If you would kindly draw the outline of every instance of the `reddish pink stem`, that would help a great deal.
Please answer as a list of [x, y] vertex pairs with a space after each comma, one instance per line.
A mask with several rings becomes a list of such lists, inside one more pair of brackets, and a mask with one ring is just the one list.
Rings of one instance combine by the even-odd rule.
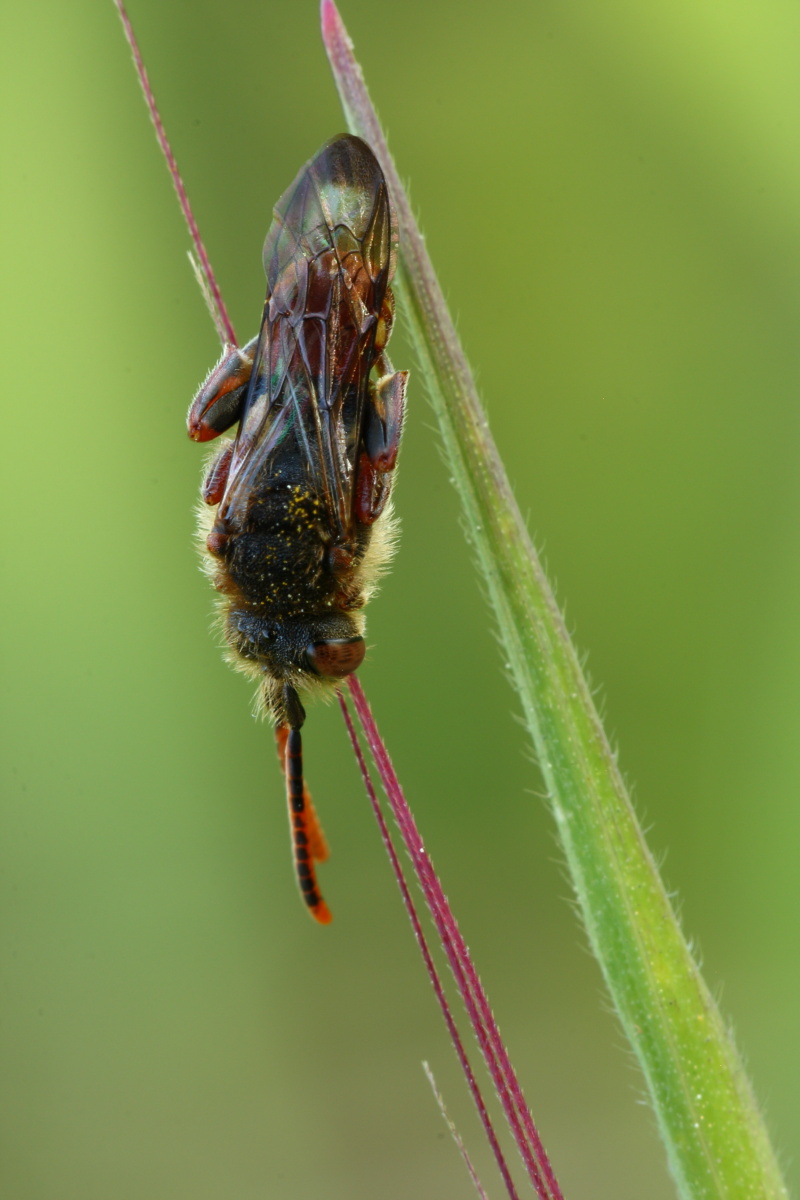
[[224, 330], [228, 341], [232, 344], [238, 344], [235, 332], [222, 297], [193, 213], [184, 184], [159, 114], [155, 99], [131, 23], [122, 0], [114, 0], [131, 50], [136, 71], [155, 130], [159, 145], [166, 161], [171, 178], [212, 298], [219, 318], [219, 323]]
[[527, 1171], [540, 1200], [563, 1200], [562, 1194], [540, 1139], [468, 950], [432, 865], [388, 754], [380, 736], [368, 703], [356, 675], [350, 675], [348, 682], [356, 711], [393, 813], [460, 992], [479, 1045]]
[[501, 1148], [447, 999], [445, 991], [431, 954], [422, 926], [379, 802], [372, 781], [344, 695], [340, 693], [339, 700], [346, 726], [372, 808], [401, 893], [402, 898], [439, 1005], [474, 1102], [511, 1200], [520, 1200]]

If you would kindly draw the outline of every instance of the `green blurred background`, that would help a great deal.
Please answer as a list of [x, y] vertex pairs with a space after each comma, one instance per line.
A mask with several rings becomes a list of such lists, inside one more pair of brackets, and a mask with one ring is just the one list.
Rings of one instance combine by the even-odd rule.
[[[191, 544], [201, 453], [183, 433], [184, 407], [219, 350], [185, 258], [188, 241], [110, 0], [7, 6], [2, 47], [5, 391], [2, 781], [2, 1196], [12, 1200], [402, 1200], [472, 1194], [419, 1066], [427, 1058], [494, 1197], [501, 1194], [413, 946], [335, 707], [313, 709], [307, 727], [307, 769], [334, 853], [321, 878], [336, 919], [327, 931], [308, 921], [294, 889], [280, 781], [268, 730], [252, 721], [249, 686], [224, 665], [208, 630], [212, 601]], [[655, 852], [742, 1047], [794, 1186], [800, 1131], [799, 961], [800, 459], [800, 10], [788, 0], [679, 0], [645, 7], [635, 0], [345, 1], [342, 8], [485, 396], [495, 436], [588, 664]], [[361, 676], [478, 964], [567, 1197], [664, 1200], [674, 1193], [640, 1079], [587, 948], [465, 541], [419, 377], [414, 377], [397, 500], [404, 533], [396, 567], [370, 612], [370, 656]], [[259, 253], [274, 201], [309, 154], [344, 124], [318, 37], [316, 2], [131, 0], [131, 15], [220, 282], [241, 336], [255, 332], [264, 293]], [[396, 364], [414, 366], [400, 334], [393, 345]]]

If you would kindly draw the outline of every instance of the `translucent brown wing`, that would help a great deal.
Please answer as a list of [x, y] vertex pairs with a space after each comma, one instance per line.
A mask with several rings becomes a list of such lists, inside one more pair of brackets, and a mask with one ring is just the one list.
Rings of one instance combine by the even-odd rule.
[[292, 438], [303, 461], [308, 484], [324, 504], [332, 528], [346, 538], [351, 534], [354, 474], [362, 433], [368, 382], [375, 356], [374, 343], [378, 320], [394, 267], [395, 235], [387, 187], [381, 170], [370, 148], [357, 137], [343, 136], [328, 142], [300, 173], [278, 202], [264, 248], [268, 292], [253, 371], [234, 450], [229, 479], [218, 515], [236, 523], [244, 521], [256, 479], [262, 481], [277, 450]]

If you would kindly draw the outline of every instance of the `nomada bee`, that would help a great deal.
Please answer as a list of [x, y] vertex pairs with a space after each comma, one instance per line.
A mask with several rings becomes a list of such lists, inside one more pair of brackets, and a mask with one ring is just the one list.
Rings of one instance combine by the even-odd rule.
[[262, 254], [268, 286], [260, 333], [241, 349], [229, 344], [193, 400], [188, 417], [189, 434], [198, 443], [213, 439], [239, 424], [210, 462], [202, 487], [201, 535], [206, 569], [220, 595], [220, 615], [231, 663], [258, 682], [258, 705], [273, 719], [286, 785], [297, 879], [308, 910], [322, 924], [332, 919], [316, 881], [315, 864], [327, 858], [327, 847], [303, 778], [301, 729], [305, 715], [300, 693], [331, 692], [362, 663], [365, 651], [363, 609], [392, 553], [394, 533], [389, 496], [402, 433], [407, 372], [394, 372], [385, 351], [393, 321], [392, 277], [395, 264], [397, 231], [385, 178], [371, 149], [359, 138], [346, 135], [331, 140], [305, 165], [277, 203]]

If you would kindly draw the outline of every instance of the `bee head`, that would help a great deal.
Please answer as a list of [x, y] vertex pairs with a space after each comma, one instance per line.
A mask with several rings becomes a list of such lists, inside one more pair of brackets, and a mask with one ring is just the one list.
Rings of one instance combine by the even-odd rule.
[[263, 617], [247, 609], [233, 609], [228, 618], [228, 638], [239, 656], [250, 662], [260, 664], [266, 674], [276, 681], [293, 681], [300, 686], [304, 676], [325, 679], [341, 679], [357, 670], [365, 656], [365, 643], [362, 635], [363, 618], [339, 611], [311, 619], [294, 618], [277, 621]]

